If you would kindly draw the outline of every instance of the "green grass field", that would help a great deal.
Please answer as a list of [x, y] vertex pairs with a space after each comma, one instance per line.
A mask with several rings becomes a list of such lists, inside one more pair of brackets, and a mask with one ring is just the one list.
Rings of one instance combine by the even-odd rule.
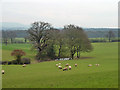
[[[6, 70], [4, 75], [2, 75], [2, 84], [3, 88], [117, 88], [118, 86], [118, 43], [95, 43], [91, 45], [93, 45], [94, 49], [92, 52], [88, 53], [83, 53], [82, 52], [81, 57], [92, 57], [90, 58], [86, 58], [77, 60], [61, 61], [52, 61], [39, 63], [35, 64], [27, 65], [28, 66], [24, 68], [20, 65], [4, 65], [3, 64], [2, 69]], [[15, 49], [22, 49], [27, 53], [26, 57], [30, 57], [33, 61], [34, 59], [35, 51], [31, 51], [30, 48], [31, 46], [28, 44], [12, 44], [7, 46], [3, 45], [2, 50], [3, 61], [4, 60], [12, 60], [15, 58], [11, 56], [10, 55], [11, 51]], [[62, 63], [63, 68], [67, 62], [68, 63], [72, 66], [72, 70], [64, 71], [58, 69], [55, 65], [60, 62], [61, 63]], [[78, 67], [74, 67], [75, 62], [76, 63], [78, 64]], [[97, 64], [96, 63], [100, 64], [100, 66], [98, 67], [93, 64]], [[88, 64], [92, 64], [93, 65], [92, 67], [88, 67]]]
[[12, 55], [11, 57], [11, 52], [15, 49], [22, 49], [26, 54], [26, 55], [22, 57], [27, 57], [31, 59], [33, 61], [34, 58], [36, 54], [36, 51], [30, 48], [33, 47], [29, 44], [8, 44], [7, 47], [4, 43], [2, 46], [2, 60], [5, 61], [14, 60], [15, 59]]

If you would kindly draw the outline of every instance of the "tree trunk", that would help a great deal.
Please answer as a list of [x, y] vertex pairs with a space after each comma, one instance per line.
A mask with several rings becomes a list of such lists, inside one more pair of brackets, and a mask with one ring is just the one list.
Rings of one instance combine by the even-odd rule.
[[73, 51], [71, 47], [71, 58], [74, 59], [74, 55], [76, 52], [75, 47], [74, 45], [74, 49]]
[[79, 56], [78, 56], [80, 59], [80, 49], [79, 52]]
[[13, 39], [11, 37], [11, 43], [13, 43]]
[[77, 52], [77, 58], [79, 58], [78, 53], [78, 49]]
[[7, 38], [5, 41], [6, 47], [7, 45]]
[[25, 42], [26, 44], [27, 40], [25, 37]]
[[41, 51], [42, 51], [40, 47], [38, 47], [38, 52], [36, 56], [36, 59], [39, 60], [40, 60], [41, 56]]
[[111, 39], [109, 35], [109, 42], [111, 42]]
[[80, 46], [78, 46], [77, 49], [77, 58], [80, 58]]
[[59, 50], [58, 58], [60, 58], [61, 54], [61, 46], [62, 48], [61, 44]]
[[20, 64], [21, 60], [21, 56], [17, 56], [17, 63]]
[[74, 54], [72, 52], [71, 58], [74, 59]]
[[77, 47], [77, 58], [79, 58], [79, 53], [78, 55], [79, 51], [79, 47]]

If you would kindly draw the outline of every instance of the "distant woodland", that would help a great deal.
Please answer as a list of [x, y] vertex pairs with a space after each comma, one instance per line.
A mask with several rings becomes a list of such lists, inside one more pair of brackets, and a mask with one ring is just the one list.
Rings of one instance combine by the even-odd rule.
[[[87, 29], [85, 30], [84, 28], [84, 30], [89, 38], [105, 38], [109, 30], [110, 29], [103, 29], [105, 30], [101, 29], [97, 29], [99, 30], [93, 29]], [[16, 38], [23, 38], [27, 37], [28, 33], [27, 34], [27, 30], [1, 30], [3, 31], [2, 34], [4, 38], [4, 32], [11, 33], [11, 32], [14, 33]], [[120, 33], [120, 32], [117, 31], [119, 30], [115, 29], [110, 31], [114, 31], [113, 32], [115, 35], [115, 37], [120, 37], [120, 34], [117, 34]]]

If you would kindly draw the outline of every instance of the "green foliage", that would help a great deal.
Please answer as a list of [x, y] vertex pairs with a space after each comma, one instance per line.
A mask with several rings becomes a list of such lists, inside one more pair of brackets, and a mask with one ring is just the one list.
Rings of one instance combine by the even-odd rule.
[[47, 47], [47, 56], [52, 59], [55, 59], [55, 51], [54, 46], [55, 45], [51, 44]]
[[69, 24], [71, 25], [68, 25], [64, 26], [64, 30], [67, 40], [67, 45], [69, 49], [71, 58], [73, 59], [74, 57], [74, 55], [77, 51], [77, 58], [81, 58], [80, 57], [81, 50], [83, 52], [89, 52], [93, 50], [91, 49], [93, 49], [91, 44], [88, 38], [83, 29], [77, 26], [73, 25]]
[[39, 60], [42, 58], [44, 57], [41, 57], [44, 51], [48, 45], [49, 43], [48, 42], [50, 37], [49, 34], [49, 30], [51, 30], [52, 26], [51, 28], [51, 24], [44, 22], [34, 22], [34, 24], [33, 22], [31, 26], [28, 30], [29, 36], [29, 40], [33, 45], [34, 48], [37, 49], [38, 53], [37, 51], [36, 59]]
[[21, 57], [24, 56], [25, 56], [25, 52], [21, 50], [17, 49], [12, 51], [11, 56], [15, 56], [15, 57], [17, 61], [19, 65], [21, 61]]

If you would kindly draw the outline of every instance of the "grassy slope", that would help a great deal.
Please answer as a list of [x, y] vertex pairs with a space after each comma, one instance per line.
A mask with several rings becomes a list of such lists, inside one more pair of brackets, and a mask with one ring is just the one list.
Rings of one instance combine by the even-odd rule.
[[22, 57], [28, 57], [32, 59], [34, 59], [35, 54], [36, 54], [35, 50], [31, 50], [31, 47], [33, 47], [29, 44], [8, 44], [7, 46], [3, 44], [2, 47], [2, 55], [3, 61], [14, 60], [15, 59], [12, 55], [11, 57], [11, 52], [15, 49], [22, 49], [26, 54], [27, 55]]
[[[117, 43], [95, 43], [93, 44], [94, 48], [94, 51], [90, 53], [83, 53], [82, 56], [89, 57], [94, 57], [94, 58], [78, 60], [62, 61], [58, 61], [46, 62], [35, 64], [28, 65], [27, 67], [23, 68], [22, 66], [18, 65], [19, 66], [13, 65], [7, 65], [3, 66], [3, 68], [5, 71], [5, 75], [3, 75], [3, 88], [16, 88], [14, 87], [21, 88], [34, 88], [32, 87], [39, 88], [45, 87], [48, 88], [53, 88], [51, 87], [58, 88], [81, 88], [117, 88], [118, 86], [118, 50]], [[56, 63], [57, 63], [61, 62], [63, 66], [67, 63], [70, 63], [71, 67], [72, 65], [72, 69], [73, 70], [64, 72], [56, 67], [55, 66]], [[101, 65], [98, 67], [97, 67], [93, 64], [95, 64], [98, 63]], [[74, 65], [76, 62], [78, 65], [77, 69], [76, 67], [75, 69]], [[88, 64], [92, 64], [94, 65], [92, 67], [88, 67]], [[25, 49], [29, 56], [29, 50]], [[4, 46], [3, 48], [3, 52], [5, 50]], [[24, 46], [23, 45], [23, 48], [21, 47], [23, 50]]]

